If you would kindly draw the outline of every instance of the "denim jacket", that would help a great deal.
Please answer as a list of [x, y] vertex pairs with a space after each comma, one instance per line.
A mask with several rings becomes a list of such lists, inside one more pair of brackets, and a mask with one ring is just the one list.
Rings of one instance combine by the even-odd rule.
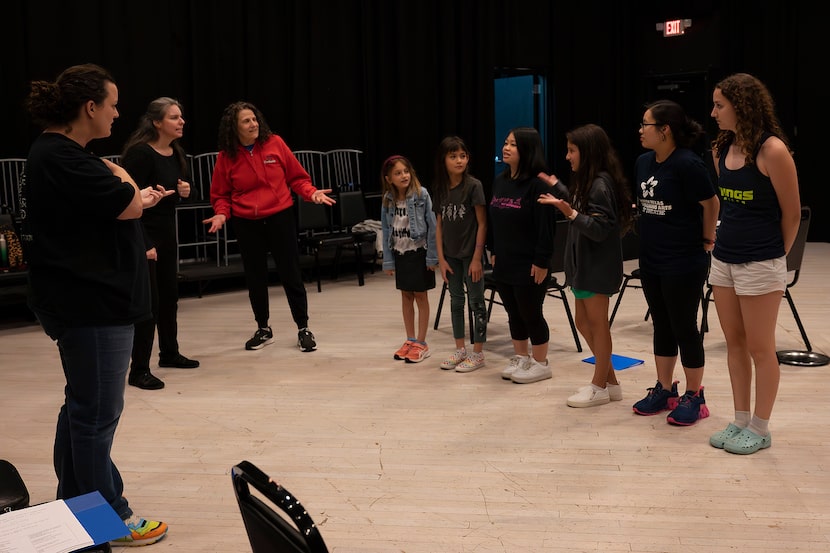
[[[409, 217], [410, 235], [413, 240], [426, 239], [427, 249], [426, 266], [438, 266], [436, 239], [436, 220], [430, 195], [425, 188], [421, 188], [420, 194], [407, 196], [406, 201], [407, 216]], [[385, 198], [387, 205], [382, 206], [381, 218], [383, 238], [383, 270], [394, 270], [395, 266], [392, 245], [393, 239], [391, 229], [391, 224], [394, 218], [395, 200], [389, 192]]]

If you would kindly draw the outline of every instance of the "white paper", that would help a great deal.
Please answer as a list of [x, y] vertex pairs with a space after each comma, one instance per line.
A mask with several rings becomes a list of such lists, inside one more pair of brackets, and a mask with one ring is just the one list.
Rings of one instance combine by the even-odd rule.
[[0, 515], [0, 553], [66, 553], [85, 547], [94, 545], [93, 540], [63, 500], [57, 500], [51, 502], [22, 509]]

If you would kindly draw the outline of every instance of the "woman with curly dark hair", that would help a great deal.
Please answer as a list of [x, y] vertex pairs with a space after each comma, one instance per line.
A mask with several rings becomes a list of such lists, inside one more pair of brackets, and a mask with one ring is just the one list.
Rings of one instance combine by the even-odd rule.
[[[619, 290], [623, 277], [622, 237], [631, 225], [632, 215], [630, 190], [620, 160], [605, 131], [597, 125], [589, 124], [577, 128], [567, 133], [567, 160], [571, 165], [570, 200], [560, 199], [549, 193], [542, 195], [538, 201], [556, 206], [570, 221], [565, 256], [566, 285], [570, 286], [576, 300], [576, 324], [595, 356], [595, 369], [591, 384], [581, 388], [566, 401], [570, 407], [591, 407], [622, 399], [622, 393], [611, 362], [612, 342], [608, 317], [609, 298]], [[555, 187], [559, 180], [552, 174], [544, 178]]]
[[[721, 221], [714, 246], [709, 282], [712, 286], [719, 319], [727, 344], [727, 361], [733, 393], [735, 420], [710, 438], [710, 445], [736, 454], [750, 454], [771, 445], [768, 423], [777, 394], [780, 373], [775, 344], [775, 330], [779, 308], [787, 277], [786, 255], [792, 246], [799, 228], [801, 207], [796, 166], [775, 112], [772, 96], [764, 84], [752, 75], [741, 73], [724, 78], [714, 89], [712, 115], [721, 130], [712, 144], [722, 206]], [[756, 381], [755, 410], [751, 411], [753, 363]]]
[[235, 102], [226, 107], [220, 122], [218, 143], [219, 152], [212, 177], [210, 199], [216, 215], [205, 220], [211, 233], [217, 232], [231, 217], [241, 256], [252, 309], [258, 328], [245, 345], [246, 350], [257, 350], [273, 342], [273, 334], [269, 322], [268, 272], [267, 257], [269, 251], [273, 255], [298, 333], [297, 346], [306, 353], [317, 348], [314, 336], [308, 328], [308, 301], [300, 270], [296, 228], [292, 207], [292, 191], [303, 200], [331, 206], [335, 201], [327, 195], [332, 190], [319, 190], [311, 183], [311, 178], [282, 139], [271, 131], [260, 111], [250, 102]]

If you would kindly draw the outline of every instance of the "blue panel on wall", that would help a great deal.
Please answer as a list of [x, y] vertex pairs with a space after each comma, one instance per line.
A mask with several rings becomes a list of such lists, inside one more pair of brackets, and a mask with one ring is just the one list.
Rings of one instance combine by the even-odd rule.
[[495, 122], [494, 159], [496, 165], [495, 174], [500, 173], [504, 167], [501, 161], [501, 155], [502, 145], [510, 129], [521, 126], [534, 127], [540, 132], [544, 146], [546, 142], [545, 122], [546, 118], [545, 86], [543, 77], [537, 75], [528, 74], [522, 75], [494, 78], [495, 107], [494, 122]]

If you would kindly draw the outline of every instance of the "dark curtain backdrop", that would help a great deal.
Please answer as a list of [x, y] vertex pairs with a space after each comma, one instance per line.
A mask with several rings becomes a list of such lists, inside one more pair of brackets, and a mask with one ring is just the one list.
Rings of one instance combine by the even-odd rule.
[[[796, 1], [767, 2], [694, 0], [671, 2], [652, 0], [613, 2], [586, 0], [580, 2], [467, 0], [221, 0], [63, 1], [7, 0], [0, 9], [0, 98], [4, 107], [0, 157], [24, 157], [36, 132], [21, 107], [31, 79], [53, 80], [68, 65], [91, 61], [109, 68], [119, 84], [121, 117], [110, 137], [90, 145], [98, 154], [117, 154], [149, 101], [161, 95], [177, 97], [185, 105], [185, 148], [193, 154], [215, 150], [218, 122], [225, 105], [245, 99], [259, 106], [272, 128], [294, 149], [358, 148], [364, 151], [363, 184], [368, 191], [379, 190], [379, 163], [394, 152], [411, 158], [424, 184], [432, 179], [435, 147], [446, 134], [462, 135], [473, 151], [473, 171], [488, 187], [493, 177], [494, 92], [493, 79], [496, 68], [529, 68], [547, 77], [549, 91], [548, 160], [553, 171], [566, 178], [564, 132], [589, 121], [604, 126], [632, 173], [634, 160], [641, 152], [637, 131], [645, 100], [655, 99], [648, 85], [656, 74], [704, 73], [706, 93], [684, 102], [689, 110], [703, 113], [701, 122], [714, 132], [709, 115], [712, 88], [719, 78], [738, 70], [754, 73], [767, 83], [776, 98], [779, 114], [796, 154], [803, 201], [815, 210], [810, 240], [830, 240], [828, 193], [820, 176], [820, 133], [828, 126], [826, 90], [820, 85], [827, 67], [821, 20]], [[684, 37], [665, 38], [654, 28], [657, 22], [678, 18], [693, 19]]]

